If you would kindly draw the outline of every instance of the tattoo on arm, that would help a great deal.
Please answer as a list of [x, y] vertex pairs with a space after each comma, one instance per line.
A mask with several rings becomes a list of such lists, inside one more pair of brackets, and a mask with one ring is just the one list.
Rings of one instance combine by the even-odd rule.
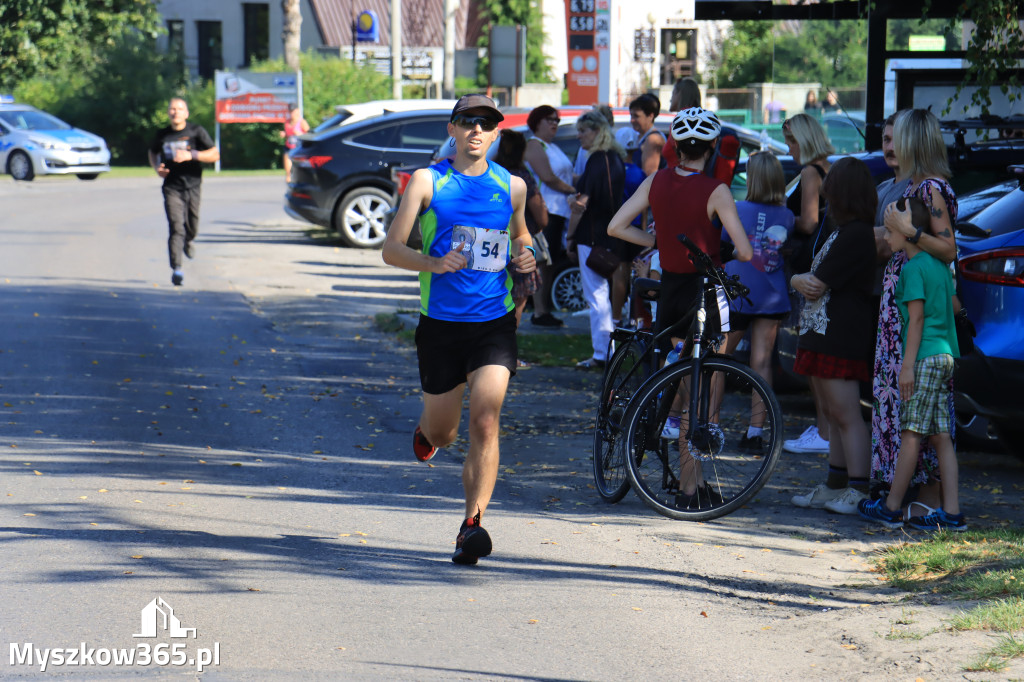
[[949, 229], [945, 229], [941, 232], [936, 236], [947, 238], [951, 236]]
[[936, 207], [932, 207], [931, 210], [931, 215], [936, 218], [941, 218], [943, 214], [942, 210], [941, 209]]

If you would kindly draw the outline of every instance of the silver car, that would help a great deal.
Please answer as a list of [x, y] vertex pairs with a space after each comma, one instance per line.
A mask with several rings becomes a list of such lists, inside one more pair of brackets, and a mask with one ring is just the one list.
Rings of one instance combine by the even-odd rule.
[[75, 174], [83, 180], [95, 179], [100, 172], [109, 172], [110, 152], [103, 138], [72, 126], [49, 114], [29, 105], [0, 102], [0, 171], [7, 173], [17, 180], [32, 180], [36, 175], [55, 174]]

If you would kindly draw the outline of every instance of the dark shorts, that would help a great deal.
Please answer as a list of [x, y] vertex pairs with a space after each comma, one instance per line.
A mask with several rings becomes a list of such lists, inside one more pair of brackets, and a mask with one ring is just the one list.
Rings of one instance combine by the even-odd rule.
[[438, 320], [421, 315], [415, 334], [421, 385], [424, 392], [431, 394], [444, 394], [466, 382], [469, 373], [485, 365], [496, 365], [504, 367], [514, 376], [518, 355], [515, 312], [511, 312], [500, 318], [485, 322], [454, 322]]
[[[661, 280], [662, 284], [657, 307], [657, 317], [654, 328], [656, 334], [683, 318], [688, 319], [687, 326], [675, 334], [679, 337], [688, 337], [690, 325], [695, 314], [697, 296], [703, 286], [703, 277], [695, 273], [675, 273], [663, 271]], [[719, 287], [718, 297], [709, 297], [705, 302], [707, 314], [706, 324], [712, 329], [728, 331], [730, 327], [730, 315], [728, 301]], [[670, 337], [666, 336], [659, 341], [658, 346], [664, 355], [674, 347]]]
[[784, 321], [789, 318], [790, 312], [761, 315], [755, 315], [730, 311], [729, 317], [730, 331], [744, 331], [748, 329], [754, 319], [764, 319], [776, 321]]

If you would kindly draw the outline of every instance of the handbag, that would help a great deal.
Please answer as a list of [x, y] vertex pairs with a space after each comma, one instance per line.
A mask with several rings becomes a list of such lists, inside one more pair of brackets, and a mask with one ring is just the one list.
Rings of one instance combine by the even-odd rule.
[[[622, 261], [620, 257], [606, 247], [594, 244], [586, 261], [586, 266], [598, 274], [606, 279], [612, 278]], [[609, 198], [613, 197], [612, 185], [610, 174], [610, 163], [606, 155], [605, 159], [609, 188]]]
[[972, 322], [968, 317], [966, 308], [961, 307], [960, 311], [954, 315], [954, 322], [957, 339], [959, 353], [961, 357], [965, 356], [973, 351], [975, 346], [973, 339], [976, 335], [976, 330]]
[[594, 245], [591, 249], [586, 261], [585, 265], [598, 274], [606, 279], [610, 279], [614, 275], [622, 260], [612, 251], [602, 246]]

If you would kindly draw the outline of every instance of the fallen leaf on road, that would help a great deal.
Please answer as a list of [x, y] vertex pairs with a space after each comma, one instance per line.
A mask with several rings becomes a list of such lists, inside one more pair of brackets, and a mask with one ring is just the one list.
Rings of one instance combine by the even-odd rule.
[[710, 617], [708, 615], [705, 611], [701, 611], [700, 614], [702, 616], [706, 618]]

